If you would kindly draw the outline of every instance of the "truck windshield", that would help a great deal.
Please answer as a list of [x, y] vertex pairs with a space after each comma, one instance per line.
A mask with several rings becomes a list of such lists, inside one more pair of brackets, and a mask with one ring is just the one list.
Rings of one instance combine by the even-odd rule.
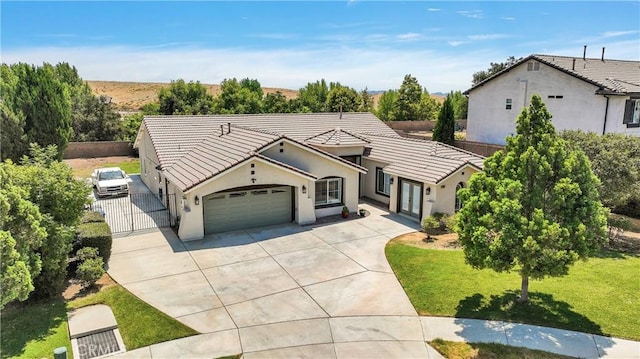
[[111, 171], [109, 172], [101, 172], [99, 176], [99, 180], [106, 180], [121, 179], [125, 178], [124, 177], [121, 171]]

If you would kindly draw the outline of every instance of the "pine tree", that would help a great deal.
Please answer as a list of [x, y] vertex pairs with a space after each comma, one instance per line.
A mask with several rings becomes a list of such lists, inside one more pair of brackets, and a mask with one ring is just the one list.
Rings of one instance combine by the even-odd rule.
[[454, 111], [452, 102], [452, 98], [451, 94], [448, 94], [442, 106], [435, 126], [433, 132], [433, 140], [436, 141], [448, 144], [453, 145], [454, 141], [455, 124], [454, 115]]

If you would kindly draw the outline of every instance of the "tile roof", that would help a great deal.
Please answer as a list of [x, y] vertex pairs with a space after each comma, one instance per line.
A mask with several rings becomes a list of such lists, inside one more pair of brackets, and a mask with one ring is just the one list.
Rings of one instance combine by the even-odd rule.
[[616, 60], [605, 59], [604, 61], [598, 58], [586, 58], [549, 55], [543, 55], [533, 54], [517, 62], [512, 66], [484, 80], [465, 92], [466, 94], [508, 71], [512, 68], [533, 59], [552, 67], [563, 72], [599, 87], [598, 93], [621, 94], [640, 93], [640, 61]]
[[314, 136], [310, 137], [305, 140], [306, 143], [322, 145], [337, 146], [352, 146], [365, 145], [370, 142], [362, 137], [345, 130], [338, 127], [337, 128], [323, 132]]
[[338, 113], [318, 114], [191, 116], [146, 116], [142, 125], [147, 131], [167, 178], [184, 191], [189, 189], [224, 171], [252, 158], [258, 158], [299, 173], [307, 177], [316, 178], [313, 174], [259, 154], [262, 149], [276, 142], [284, 139], [365, 172], [366, 168], [359, 166], [312, 146], [313, 144], [342, 145], [365, 145], [365, 157], [390, 164], [385, 169], [407, 178], [433, 183], [437, 183], [461, 167], [469, 164], [482, 168], [483, 157], [444, 144], [401, 137], [372, 114], [356, 113], [345, 113], [340, 119]]
[[477, 168], [483, 168], [484, 157], [444, 144], [432, 141], [366, 134], [362, 134], [370, 140], [370, 153], [365, 157], [390, 164], [384, 168], [385, 172], [397, 174], [410, 179], [436, 184], [466, 165], [471, 165]]

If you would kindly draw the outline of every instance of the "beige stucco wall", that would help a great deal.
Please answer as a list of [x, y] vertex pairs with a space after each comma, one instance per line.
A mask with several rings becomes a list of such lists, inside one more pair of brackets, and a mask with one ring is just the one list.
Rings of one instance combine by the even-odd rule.
[[468, 166], [461, 169], [437, 185], [424, 184], [425, 188], [430, 185], [431, 189], [431, 193], [429, 196], [425, 196], [425, 201], [423, 201], [423, 218], [427, 217], [432, 214], [437, 212], [444, 213], [453, 213], [455, 210], [455, 203], [456, 187], [458, 183], [462, 182], [466, 188], [471, 175], [479, 171], [473, 167]]
[[362, 155], [364, 150], [364, 146], [360, 145], [361, 146], [328, 146], [316, 145], [312, 145], [312, 146], [337, 156], [345, 156]]
[[[366, 197], [386, 204], [390, 204], [390, 197], [382, 195], [376, 193], [376, 167], [384, 168], [388, 164], [381, 162], [372, 160], [364, 158], [362, 163], [363, 167], [367, 168], [368, 172], [367, 174], [363, 176], [363, 188], [361, 189], [362, 195]], [[390, 186], [393, 187], [397, 184], [395, 182]]]
[[626, 124], [623, 124], [623, 120], [625, 108], [625, 101], [631, 98], [627, 96], [610, 96], [609, 103], [609, 107], [607, 115], [606, 133], [619, 133], [631, 135], [640, 136], [640, 127], [636, 127], [628, 128]]
[[[178, 233], [181, 240], [191, 240], [204, 238], [203, 197], [209, 194], [237, 187], [259, 185], [284, 185], [294, 187], [292, 191], [295, 201], [295, 206], [296, 222], [301, 224], [314, 223], [316, 218], [312, 196], [314, 182], [306, 178], [283, 169], [274, 165], [257, 160], [252, 160], [208, 181], [185, 194], [186, 200], [185, 208], [181, 210], [181, 219]], [[301, 189], [303, 185], [307, 187], [307, 194], [302, 194]], [[200, 200], [200, 204], [196, 206], [194, 200], [197, 195]], [[251, 175], [251, 170], [255, 171], [255, 175]], [[251, 179], [256, 178], [255, 184]], [[252, 163], [255, 167], [251, 168]]]
[[141, 143], [139, 145], [139, 156], [141, 163], [141, 170], [140, 177], [143, 182], [149, 188], [151, 192], [157, 195], [160, 183], [159, 178], [161, 175], [159, 171], [155, 169], [159, 162], [157, 155], [154, 149], [150, 138], [146, 130], [142, 127], [143, 134]]
[[[283, 147], [278, 143], [262, 152], [263, 155], [294, 166], [314, 174], [320, 179], [327, 177], [341, 177], [343, 180], [343, 203], [353, 212], [357, 211], [358, 205], [359, 171], [349, 165], [323, 157], [309, 149], [297, 146], [289, 142], [283, 141]], [[317, 218], [341, 213], [342, 206], [325, 208], [314, 210]], [[314, 197], [315, 191], [315, 182], [309, 188], [309, 194]], [[283, 152], [279, 151], [283, 148]]]

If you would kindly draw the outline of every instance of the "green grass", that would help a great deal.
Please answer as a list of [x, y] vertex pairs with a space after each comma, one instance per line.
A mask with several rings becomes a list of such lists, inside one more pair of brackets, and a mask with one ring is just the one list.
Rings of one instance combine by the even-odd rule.
[[493, 359], [497, 358], [506, 359], [558, 359], [571, 358], [566, 356], [535, 350], [517, 347], [507, 346], [499, 344], [479, 343], [470, 343], [446, 341], [439, 338], [429, 342], [430, 345], [448, 359]]
[[541, 281], [529, 281], [530, 301], [522, 304], [516, 301], [519, 294], [520, 278], [516, 273], [499, 273], [489, 270], [476, 270], [465, 264], [462, 251], [428, 250], [391, 242], [386, 246], [386, 255], [395, 273], [416, 310], [422, 315], [501, 320], [554, 327], [636, 340], [640, 340], [640, 327], [636, 319], [640, 309], [640, 281], [638, 277], [640, 258], [608, 252], [584, 262], [578, 262], [571, 268], [568, 276], [556, 278], [547, 278]]
[[139, 299], [118, 284], [102, 290], [90, 296], [74, 300], [68, 303], [70, 308], [77, 308], [95, 304], [104, 304], [111, 307], [127, 350], [131, 350], [157, 343], [198, 334], [198, 332], [188, 327]]
[[124, 170], [126, 174], [140, 174], [140, 160], [137, 158], [131, 158], [124, 161], [119, 162], [107, 163], [101, 164], [97, 166], [89, 168], [74, 168], [73, 171], [74, 176], [78, 178], [89, 178], [91, 175], [94, 169], [98, 168], [115, 167], [119, 167]]
[[70, 339], [68, 334], [67, 311], [93, 304], [105, 304], [111, 307], [127, 350], [131, 350], [153, 344], [198, 334], [197, 332], [142, 301], [119, 285], [113, 285], [93, 294], [66, 303], [62, 298], [54, 299], [47, 302], [28, 302], [3, 310], [1, 317], [2, 326], [0, 346], [2, 358], [35, 358], [52, 357], [54, 348], [63, 346], [67, 347], [68, 358], [72, 358]]
[[59, 298], [48, 302], [35, 302], [27, 303], [3, 310], [1, 319], [2, 325], [0, 338], [1, 358], [34, 358], [53, 357], [53, 350], [58, 347], [66, 346], [71, 359], [71, 346], [68, 331], [66, 305], [63, 299]]

